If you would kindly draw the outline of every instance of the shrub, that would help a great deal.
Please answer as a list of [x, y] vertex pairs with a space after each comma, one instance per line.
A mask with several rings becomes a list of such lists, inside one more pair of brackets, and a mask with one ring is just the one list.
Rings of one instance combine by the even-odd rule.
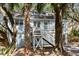
[[74, 36], [78, 36], [79, 38], [79, 30], [73, 29], [71, 31], [71, 35]]
[[72, 42], [79, 42], [79, 29], [75, 29], [73, 28], [70, 33], [70, 37], [69, 35], [70, 39], [68, 39]]

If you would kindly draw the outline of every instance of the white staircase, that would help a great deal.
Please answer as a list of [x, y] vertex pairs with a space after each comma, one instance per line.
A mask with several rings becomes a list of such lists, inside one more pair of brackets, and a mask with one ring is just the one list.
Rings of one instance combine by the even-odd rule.
[[44, 45], [45, 47], [44, 41], [47, 43], [49, 43], [47, 44], [51, 46], [52, 44], [52, 46], [55, 45], [54, 39], [55, 41], [54, 37], [54, 33], [53, 35], [49, 33], [46, 31], [45, 31], [38, 29], [39, 30], [36, 29], [33, 33], [33, 48], [35, 51], [38, 46], [40, 49], [43, 49]]

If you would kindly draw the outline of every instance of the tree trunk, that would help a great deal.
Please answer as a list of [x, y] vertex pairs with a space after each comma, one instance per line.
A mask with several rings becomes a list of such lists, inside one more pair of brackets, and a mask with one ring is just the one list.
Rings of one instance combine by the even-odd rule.
[[62, 47], [63, 49], [62, 44], [63, 37], [62, 34], [62, 11], [58, 5], [58, 3], [55, 7], [55, 14], [56, 18], [55, 23], [55, 41], [56, 47], [59, 51], [61, 54], [62, 56]]
[[16, 27], [16, 21], [14, 19], [13, 31], [12, 42], [12, 46], [14, 44], [15, 46], [16, 40], [16, 36], [17, 32]]
[[25, 10], [24, 14], [25, 20], [24, 19], [25, 27], [25, 55], [29, 55], [28, 54], [31, 49], [31, 44], [30, 31], [30, 20], [29, 16], [30, 8], [30, 4], [25, 4]]

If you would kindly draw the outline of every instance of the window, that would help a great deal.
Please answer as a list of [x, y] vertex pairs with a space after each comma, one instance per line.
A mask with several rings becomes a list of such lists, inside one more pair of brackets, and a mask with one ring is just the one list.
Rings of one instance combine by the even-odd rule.
[[34, 20], [34, 26], [36, 26], [36, 22]]
[[47, 25], [47, 22], [44, 22], [45, 25]]
[[39, 21], [37, 22], [34, 21], [34, 26], [39, 27], [40, 27], [40, 22]]
[[47, 22], [44, 22], [44, 29], [47, 29]]
[[19, 24], [22, 25], [23, 25], [23, 20], [19, 20]]
[[37, 25], [37, 27], [40, 27], [40, 22], [38, 22]]

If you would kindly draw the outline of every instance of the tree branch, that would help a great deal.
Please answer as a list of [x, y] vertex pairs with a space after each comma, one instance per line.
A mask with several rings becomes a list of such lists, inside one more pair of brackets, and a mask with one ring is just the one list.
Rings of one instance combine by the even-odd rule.
[[6, 16], [7, 15], [11, 23], [12, 26], [12, 28], [14, 23], [12, 15], [5, 7], [1, 6], [0, 5], [0, 10], [1, 10], [3, 15]]
[[70, 18], [71, 18], [76, 21], [79, 22], [79, 20], [77, 20], [77, 19], [73, 17], [68, 14], [65, 14]]

